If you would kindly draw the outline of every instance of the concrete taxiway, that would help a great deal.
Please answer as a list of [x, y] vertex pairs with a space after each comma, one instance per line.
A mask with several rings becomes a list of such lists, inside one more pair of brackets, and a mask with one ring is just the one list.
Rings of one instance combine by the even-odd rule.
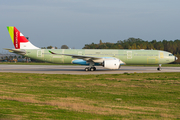
[[78, 74], [82, 75], [89, 74], [115, 74], [132, 73], [151, 73], [168, 72], [180, 72], [180, 67], [162, 67], [162, 69], [161, 71], [157, 71], [157, 67], [148, 67], [124, 66], [120, 66], [122, 67], [118, 70], [111, 70], [105, 69], [102, 67], [95, 67], [98, 69], [95, 71], [87, 71], [89, 72], [84, 71], [85, 66], [81, 66], [67, 65], [0, 65], [0, 72], [20, 73], [31, 73], [48, 74]]

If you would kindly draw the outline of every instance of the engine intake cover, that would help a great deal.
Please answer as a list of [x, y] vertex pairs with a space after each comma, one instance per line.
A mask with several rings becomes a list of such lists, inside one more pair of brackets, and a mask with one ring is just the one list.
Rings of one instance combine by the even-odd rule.
[[116, 60], [107, 60], [103, 61], [103, 67], [109, 69], [119, 69], [120, 67], [120, 60], [118, 59], [114, 59]]

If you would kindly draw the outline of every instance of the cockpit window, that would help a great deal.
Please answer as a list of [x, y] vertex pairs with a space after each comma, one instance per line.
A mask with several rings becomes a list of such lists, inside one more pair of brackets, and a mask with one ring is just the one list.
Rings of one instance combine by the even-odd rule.
[[173, 54], [169, 54], [169, 56], [173, 56]]

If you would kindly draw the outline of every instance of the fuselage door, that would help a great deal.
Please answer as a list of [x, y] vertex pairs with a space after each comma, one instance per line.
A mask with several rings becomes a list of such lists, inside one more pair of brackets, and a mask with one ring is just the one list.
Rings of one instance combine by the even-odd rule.
[[82, 55], [82, 51], [80, 51], [79, 50], [78, 55]]
[[164, 53], [163, 52], [159, 52], [159, 56], [160, 58], [164, 58]]
[[44, 57], [44, 50], [37, 50], [37, 57]]
[[127, 51], [127, 59], [132, 59], [132, 51]]

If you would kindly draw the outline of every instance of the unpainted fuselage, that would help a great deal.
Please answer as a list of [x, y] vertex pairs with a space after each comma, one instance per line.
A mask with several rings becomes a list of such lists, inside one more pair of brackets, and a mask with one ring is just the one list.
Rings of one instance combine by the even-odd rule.
[[74, 60], [78, 58], [72, 58], [71, 56], [59, 55], [54, 55], [50, 53], [49, 54], [49, 50], [59, 54], [70, 54], [87, 56], [102, 57], [112, 57], [117, 58], [124, 62], [126, 64], [164, 64], [173, 62], [176, 58], [169, 52], [158, 50], [128, 50], [124, 49], [120, 50], [116, 49], [25, 49], [26, 53], [24, 56], [38, 60], [43, 61], [54, 63], [72, 63], [73, 59]]

